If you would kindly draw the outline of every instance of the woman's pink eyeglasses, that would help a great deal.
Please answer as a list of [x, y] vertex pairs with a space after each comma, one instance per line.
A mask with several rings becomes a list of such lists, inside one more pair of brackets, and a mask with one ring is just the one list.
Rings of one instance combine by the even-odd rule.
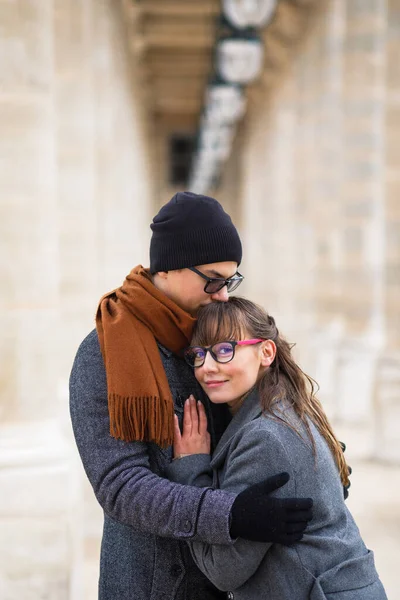
[[192, 368], [196, 368], [200, 367], [204, 364], [207, 352], [209, 352], [214, 360], [219, 363], [228, 363], [234, 358], [236, 346], [245, 346], [257, 344], [266, 340], [256, 338], [258, 339], [253, 339], [238, 341], [225, 341], [217, 343], [207, 347], [195, 346], [187, 347], [184, 351], [184, 357], [186, 361]]

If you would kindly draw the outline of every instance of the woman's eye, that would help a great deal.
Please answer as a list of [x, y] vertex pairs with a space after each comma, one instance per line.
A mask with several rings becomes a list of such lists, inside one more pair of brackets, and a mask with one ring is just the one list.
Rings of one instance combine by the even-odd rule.
[[225, 346], [220, 346], [217, 350], [217, 354], [222, 355], [220, 356], [225, 356], [232, 353], [232, 347], [227, 345]]

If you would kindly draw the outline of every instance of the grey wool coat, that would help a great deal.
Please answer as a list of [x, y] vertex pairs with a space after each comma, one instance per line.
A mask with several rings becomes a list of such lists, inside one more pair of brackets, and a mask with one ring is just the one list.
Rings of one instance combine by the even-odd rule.
[[[106, 375], [96, 331], [92, 331], [82, 343], [76, 355], [70, 379], [70, 410], [75, 438], [85, 470], [98, 500], [104, 511], [104, 526], [101, 551], [99, 600], [212, 600], [225, 597], [198, 569], [191, 556], [186, 540], [200, 540], [208, 543], [231, 544], [229, 529], [230, 508], [236, 495], [209, 489], [184, 486], [168, 481], [165, 474], [166, 468], [172, 459], [172, 448], [162, 449], [156, 445], [139, 442], [128, 443], [111, 437], [109, 433]], [[192, 370], [180, 359], [160, 346], [160, 353], [174, 400], [176, 414], [182, 419], [184, 401], [192, 392], [206, 403], [206, 409], [210, 417], [209, 406], [194, 378]]]
[[195, 541], [190, 544], [195, 561], [203, 572], [219, 589], [229, 591], [228, 598], [245, 600], [386, 600], [386, 595], [374, 565], [373, 553], [365, 547], [357, 527], [343, 499], [343, 490], [336, 464], [324, 439], [311, 424], [316, 446], [316, 457], [313, 453], [311, 443], [293, 410], [288, 407], [285, 411], [285, 417], [292, 425], [300, 428], [301, 437], [287, 425], [261, 413], [257, 391], [248, 396], [220, 439], [210, 463], [209, 455], [192, 455], [173, 462], [168, 468], [168, 475], [172, 481], [203, 486], [212, 485], [216, 487], [235, 493], [276, 473], [285, 471], [290, 474], [290, 481], [274, 494], [283, 497], [301, 496], [314, 498], [313, 517], [301, 542], [289, 547], [278, 545], [250, 542], [239, 538], [232, 546], [212, 545]]

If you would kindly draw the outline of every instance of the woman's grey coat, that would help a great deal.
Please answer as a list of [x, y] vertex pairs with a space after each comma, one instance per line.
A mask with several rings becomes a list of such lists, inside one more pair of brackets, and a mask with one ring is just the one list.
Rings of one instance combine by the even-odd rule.
[[314, 498], [313, 517], [301, 542], [289, 547], [238, 540], [231, 546], [212, 545], [194, 542], [190, 544], [197, 565], [219, 589], [232, 592], [227, 597], [242, 600], [383, 600], [387, 597], [374, 566], [373, 554], [365, 547], [357, 527], [343, 499], [343, 489], [335, 462], [324, 439], [312, 425], [312, 430], [316, 445], [316, 458], [313, 454], [311, 443], [292, 409], [285, 410], [285, 417], [294, 425], [303, 429], [302, 437], [285, 424], [261, 413], [258, 394], [253, 392], [234, 417], [216, 447], [211, 463], [209, 455], [193, 455], [173, 462], [167, 469], [170, 480], [195, 485], [208, 486], [213, 475], [213, 486], [235, 493], [276, 473], [285, 471], [290, 474], [289, 482], [276, 492], [276, 496], [301, 496]]
[[[195, 565], [185, 540], [202, 540], [211, 543], [230, 544], [229, 525], [230, 511], [235, 495], [171, 483], [165, 477], [165, 470], [172, 457], [172, 449], [161, 450], [157, 445], [137, 442], [129, 443], [110, 437], [106, 377], [96, 330], [82, 342], [75, 359], [70, 380], [70, 409], [75, 438], [87, 476], [104, 511], [104, 526], [101, 554], [99, 592], [99, 600], [209, 600], [224, 597], [204, 576]], [[174, 400], [176, 413], [182, 418], [184, 400], [192, 393], [205, 400], [189, 366], [161, 346], [160, 353]]]

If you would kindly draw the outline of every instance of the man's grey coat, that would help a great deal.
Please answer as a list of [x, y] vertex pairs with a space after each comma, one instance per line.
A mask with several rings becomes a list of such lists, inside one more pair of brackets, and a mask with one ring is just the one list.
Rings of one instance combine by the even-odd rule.
[[287, 472], [291, 475], [288, 484], [276, 492], [277, 497], [313, 497], [313, 518], [301, 542], [289, 547], [238, 540], [231, 546], [212, 545], [195, 542], [190, 544], [194, 558], [200, 568], [219, 589], [232, 592], [227, 597], [243, 600], [386, 600], [386, 595], [375, 568], [373, 554], [365, 547], [357, 527], [344, 501], [343, 490], [337, 467], [325, 440], [311, 424], [316, 446], [316, 457], [312, 451], [311, 443], [292, 409], [288, 407], [284, 417], [302, 431], [302, 437], [285, 424], [269, 416], [262, 415], [257, 392], [253, 392], [245, 401], [228, 426], [217, 445], [210, 464], [210, 455], [193, 455], [173, 462], [167, 469], [170, 480], [204, 486], [210, 485], [212, 476], [214, 486], [237, 494], [248, 486], [279, 472]]
[[[229, 525], [230, 509], [236, 494], [184, 486], [170, 482], [165, 478], [165, 470], [172, 457], [172, 448], [164, 450], [155, 445], [137, 442], [129, 443], [111, 437], [109, 433], [106, 375], [96, 330], [82, 342], [75, 359], [70, 380], [70, 409], [75, 438], [85, 470], [105, 515], [101, 554], [99, 600], [209, 600], [224, 597], [204, 576], [195, 565], [185, 540], [201, 540], [209, 543], [230, 544]], [[166, 349], [160, 348], [160, 353], [175, 403], [175, 412], [182, 418], [184, 400], [192, 393], [204, 401], [204, 397], [193, 376], [193, 371], [181, 360]]]

